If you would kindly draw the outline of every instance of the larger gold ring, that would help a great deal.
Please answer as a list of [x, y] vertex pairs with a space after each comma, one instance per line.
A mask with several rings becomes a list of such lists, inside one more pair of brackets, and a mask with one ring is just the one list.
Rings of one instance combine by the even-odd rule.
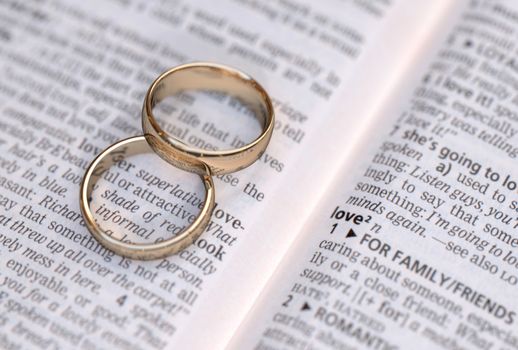
[[[251, 77], [235, 69], [218, 64], [208, 63], [192, 63], [175, 67], [163, 73], [153, 82], [146, 95], [142, 111], [143, 129], [146, 139], [154, 151], [166, 161], [179, 168], [200, 174], [206, 173], [205, 166], [206, 164], [213, 175], [225, 174], [240, 170], [252, 164], [262, 155], [270, 140], [274, 126], [274, 111], [270, 98], [264, 89]], [[262, 125], [262, 132], [254, 141], [240, 148], [218, 151], [209, 151], [191, 147], [164, 131], [159, 125], [153, 114], [153, 107], [165, 98], [187, 90], [208, 90], [226, 93], [236, 98], [249, 107]]]
[[210, 171], [206, 166], [204, 174], [200, 176], [204, 184], [206, 192], [203, 206], [200, 212], [191, 225], [177, 235], [169, 239], [158, 242], [141, 244], [125, 242], [112, 236], [100, 227], [99, 223], [95, 219], [90, 207], [92, 193], [97, 180], [114, 164], [120, 166], [126, 156], [142, 153], [153, 153], [144, 136], [137, 136], [117, 142], [98, 155], [88, 168], [82, 182], [80, 193], [80, 206], [88, 229], [97, 241], [106, 248], [124, 257], [143, 260], [151, 260], [165, 257], [184, 249], [193, 243], [204, 231], [210, 220], [215, 203], [215, 191]]

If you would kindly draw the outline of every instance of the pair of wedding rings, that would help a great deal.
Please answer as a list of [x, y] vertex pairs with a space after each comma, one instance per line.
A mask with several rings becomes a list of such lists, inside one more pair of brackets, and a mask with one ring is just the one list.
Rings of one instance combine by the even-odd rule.
[[[122, 256], [135, 259], [148, 260], [169, 256], [191, 245], [204, 231], [210, 220], [215, 204], [215, 191], [212, 176], [234, 172], [249, 166], [257, 160], [265, 150], [270, 140], [274, 126], [274, 113], [271, 101], [267, 93], [253, 78], [233, 68], [213, 63], [192, 63], [175, 67], [161, 74], [151, 85], [145, 97], [142, 113], [143, 136], [132, 137], [113, 144], [98, 155], [86, 171], [80, 190], [80, 206], [88, 229], [97, 241], [106, 248]], [[167, 162], [178, 168], [198, 174], [202, 179], [205, 189], [205, 199], [200, 212], [192, 224], [174, 237], [157, 242], [140, 244], [129, 242], [113, 237], [111, 232], [102, 229], [95, 218], [91, 208], [92, 196], [96, 183], [111, 166], [124, 167], [129, 165], [124, 159], [129, 156], [148, 152], [154, 152]], [[253, 142], [239, 148], [220, 151], [210, 151], [193, 148], [163, 130], [153, 114], [154, 107], [166, 98], [183, 92], [196, 90], [220, 92], [232, 96], [251, 109], [262, 126], [262, 132]]]

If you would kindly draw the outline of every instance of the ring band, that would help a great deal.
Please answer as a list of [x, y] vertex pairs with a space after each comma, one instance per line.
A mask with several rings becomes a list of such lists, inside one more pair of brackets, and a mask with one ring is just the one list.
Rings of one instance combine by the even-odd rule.
[[210, 220], [215, 203], [215, 193], [214, 184], [209, 169], [205, 166], [205, 171], [200, 175], [206, 190], [204, 203], [200, 212], [191, 225], [174, 237], [155, 243], [149, 243], [140, 244], [125, 242], [111, 236], [101, 228], [95, 219], [90, 207], [92, 192], [97, 181], [111, 165], [121, 162], [126, 156], [140, 153], [153, 152], [144, 136], [137, 136], [117, 142], [100, 153], [90, 165], [83, 179], [80, 192], [80, 205], [88, 230], [102, 246], [124, 257], [142, 260], [151, 260], [165, 257], [180, 251], [193, 243], [204, 231]]
[[[205, 164], [213, 175], [225, 174], [240, 170], [254, 163], [264, 152], [270, 140], [274, 127], [274, 111], [270, 98], [264, 89], [251, 77], [235, 69], [218, 64], [208, 63], [192, 63], [175, 67], [161, 74], [151, 85], [146, 95], [142, 112], [142, 120], [144, 134], [151, 148], [162, 158], [176, 167], [199, 174], [206, 174]], [[159, 125], [152, 112], [154, 106], [165, 98], [187, 90], [210, 90], [226, 93], [238, 99], [253, 111], [256, 117], [262, 125], [262, 133], [252, 142], [242, 147], [230, 150], [208, 151], [191, 147], [164, 131]]]

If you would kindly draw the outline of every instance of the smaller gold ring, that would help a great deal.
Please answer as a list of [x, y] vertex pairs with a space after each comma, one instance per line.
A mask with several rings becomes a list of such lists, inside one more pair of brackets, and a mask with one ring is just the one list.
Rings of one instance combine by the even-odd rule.
[[169, 239], [154, 243], [145, 243], [141, 244], [125, 242], [113, 237], [103, 230], [95, 219], [90, 207], [92, 191], [97, 181], [110, 166], [122, 161], [127, 156], [142, 153], [153, 153], [144, 136], [137, 136], [120, 141], [112, 145], [99, 154], [90, 165], [86, 172], [81, 185], [80, 194], [80, 206], [88, 229], [95, 239], [104, 247], [124, 257], [142, 260], [151, 260], [165, 257], [180, 251], [189, 246], [203, 233], [210, 220], [215, 203], [215, 193], [214, 184], [209, 169], [205, 167], [205, 173], [200, 175], [206, 190], [204, 203], [200, 212], [191, 225], [177, 235]]
[[[213, 175], [226, 174], [240, 170], [254, 163], [264, 152], [271, 138], [274, 127], [274, 110], [270, 99], [263, 87], [252, 78], [244, 73], [233, 68], [213, 63], [200, 62], [177, 66], [161, 74], [151, 85], [145, 97], [142, 113], [142, 121], [144, 134], [152, 149], [165, 160], [176, 167], [200, 174], [205, 174], [205, 165], [207, 165]], [[153, 107], [165, 98], [187, 90], [208, 90], [226, 93], [236, 98], [252, 110], [255, 116], [262, 125], [262, 133], [252, 142], [239, 148], [219, 151], [204, 150], [191, 147], [163, 130], [153, 115]]]

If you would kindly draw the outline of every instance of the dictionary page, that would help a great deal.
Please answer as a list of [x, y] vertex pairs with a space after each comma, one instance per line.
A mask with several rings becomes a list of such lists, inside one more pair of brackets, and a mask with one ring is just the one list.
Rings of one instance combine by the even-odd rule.
[[[219, 1], [216, 7], [212, 1], [1, 1], [0, 6], [0, 303], [0, 343], [2, 348], [59, 349], [75, 348], [90, 349], [221, 349], [229, 341], [325, 190], [345, 155], [369, 124], [371, 113], [411, 62], [438, 17], [444, 13], [448, 1], [320, 1], [317, 6], [309, 1]], [[157, 75], [176, 64], [201, 60], [215, 61], [241, 68], [259, 81], [272, 96], [277, 118], [273, 139], [265, 154], [249, 169], [216, 179], [217, 206], [208, 229], [193, 246], [170, 258], [144, 262], [124, 259], [99, 246], [87, 230], [79, 210], [78, 187], [88, 163], [104, 148], [123, 138], [141, 134], [140, 110], [146, 89]], [[204, 194], [197, 177], [174, 169], [152, 154], [144, 154], [105, 173], [100, 205], [94, 208], [97, 220], [125, 240], [125, 228], [145, 242], [175, 234], [193, 220]], [[183, 95], [174, 103], [162, 105], [164, 129], [186, 142], [208, 148], [238, 146], [246, 136], [239, 122], [216, 124], [194, 109], [200, 100], [205, 107], [227, 107], [237, 114], [243, 110], [235, 100], [215, 94]], [[347, 98], [346, 91], [359, 91], [360, 99]], [[171, 115], [177, 118], [175, 123], [166, 118]], [[221, 125], [233, 128], [229, 134]]]
[[518, 349], [518, 344], [518, 263], [518, 139], [516, 35], [518, 31], [518, 4], [514, 1], [473, 1], [462, 4], [460, 13], [451, 11], [453, 17], [440, 45], [432, 52], [425, 51], [423, 61], [430, 61], [415, 75], [420, 79], [407, 86], [407, 96], [396, 93], [379, 115], [377, 132], [367, 134], [335, 179], [328, 194], [310, 219], [312, 223], [299, 237], [233, 341], [232, 349]]

